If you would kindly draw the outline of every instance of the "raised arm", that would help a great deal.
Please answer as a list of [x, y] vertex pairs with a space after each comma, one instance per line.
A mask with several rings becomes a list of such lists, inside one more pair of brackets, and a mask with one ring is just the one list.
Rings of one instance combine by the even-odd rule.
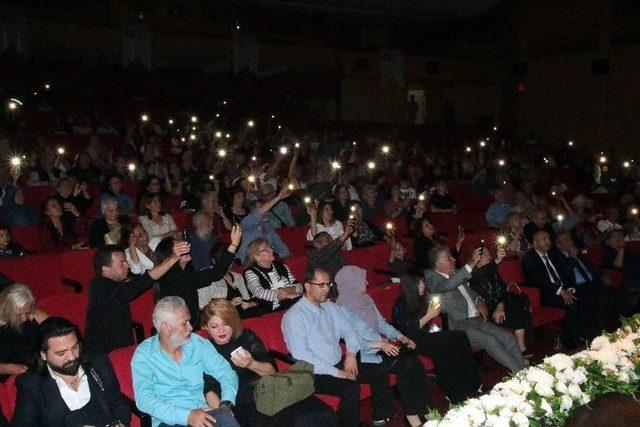
[[267, 202], [266, 202], [259, 206], [259, 210], [263, 215], [273, 208], [277, 203], [286, 198], [291, 194], [291, 191], [286, 188], [282, 188], [280, 192], [274, 198]]

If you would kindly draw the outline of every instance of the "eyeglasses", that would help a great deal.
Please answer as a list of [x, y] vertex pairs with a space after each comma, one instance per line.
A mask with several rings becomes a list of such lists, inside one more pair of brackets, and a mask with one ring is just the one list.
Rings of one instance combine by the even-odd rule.
[[312, 282], [308, 282], [309, 284], [317, 286], [321, 289], [330, 288], [334, 286], [335, 284], [334, 282], [316, 283]]
[[262, 249], [257, 253], [262, 253], [268, 251], [273, 251], [273, 248], [270, 246], [268, 246], [263, 249]]

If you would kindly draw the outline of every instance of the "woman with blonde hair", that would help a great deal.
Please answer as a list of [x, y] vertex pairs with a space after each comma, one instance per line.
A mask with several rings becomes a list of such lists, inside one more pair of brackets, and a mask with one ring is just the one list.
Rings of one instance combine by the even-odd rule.
[[302, 294], [303, 290], [302, 285], [295, 278], [286, 264], [279, 260], [275, 259], [274, 252], [267, 239], [261, 237], [253, 240], [249, 245], [244, 262], [246, 269], [244, 275], [246, 285], [254, 298], [258, 299], [261, 305], [269, 311], [289, 308]]
[[200, 314], [201, 327], [208, 332], [211, 342], [219, 354], [227, 360], [238, 376], [238, 392], [236, 396], [236, 404], [234, 413], [241, 425], [246, 426], [313, 426], [335, 426], [336, 424], [331, 408], [320, 401], [313, 395], [282, 410], [273, 416], [268, 416], [258, 412], [254, 398], [254, 386], [261, 377], [275, 373], [277, 369], [274, 358], [268, 352], [260, 338], [249, 329], [245, 329], [234, 304], [226, 299], [212, 299], [202, 310]]
[[22, 284], [13, 284], [4, 289], [0, 295], [0, 343], [0, 382], [4, 382], [9, 375], [19, 375], [35, 364], [35, 354], [38, 336], [38, 324], [46, 318], [46, 313], [35, 309], [35, 299], [29, 288]]

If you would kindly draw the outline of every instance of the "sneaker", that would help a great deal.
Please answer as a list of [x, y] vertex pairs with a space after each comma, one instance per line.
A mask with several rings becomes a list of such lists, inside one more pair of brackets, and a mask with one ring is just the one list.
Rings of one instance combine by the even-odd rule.
[[522, 357], [526, 359], [533, 357], [533, 353], [527, 350], [523, 351], [522, 352]]

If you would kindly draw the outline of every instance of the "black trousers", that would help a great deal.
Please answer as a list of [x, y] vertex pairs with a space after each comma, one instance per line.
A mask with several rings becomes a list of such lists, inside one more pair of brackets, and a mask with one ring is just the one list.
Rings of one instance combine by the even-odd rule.
[[284, 409], [272, 416], [268, 416], [259, 412], [256, 408], [255, 401], [252, 400], [241, 406], [236, 406], [235, 414], [241, 426], [245, 427], [279, 427], [283, 426], [292, 427], [333, 427], [337, 426], [337, 421], [332, 408], [324, 403], [313, 395]]
[[575, 340], [592, 338], [594, 325], [600, 324], [600, 311], [598, 308], [599, 290], [595, 287], [583, 284], [576, 286], [576, 300], [570, 305], [565, 304], [563, 299], [559, 295], [554, 295], [546, 298], [543, 305], [566, 309], [563, 322], [562, 333], [562, 339], [575, 342]]
[[423, 364], [411, 353], [406, 353], [395, 357], [384, 357], [382, 363], [359, 363], [359, 381], [370, 385], [372, 395], [373, 419], [378, 420], [392, 417], [394, 413], [394, 397], [389, 381], [389, 374], [396, 374], [398, 391], [405, 415], [424, 415], [432, 405], [428, 387], [428, 379]]
[[436, 375], [439, 384], [452, 403], [460, 403], [477, 391], [481, 382], [472, 357], [471, 346], [465, 332], [461, 331], [445, 331], [430, 333], [423, 331], [416, 342], [418, 352], [430, 358], [434, 363]]
[[[339, 407], [337, 413], [339, 427], [357, 427], [359, 418], [359, 408], [360, 386], [356, 381], [334, 377], [330, 375], [314, 375], [315, 381], [314, 380], [315, 390], [318, 393], [339, 397], [340, 401]], [[336, 366], [341, 369], [342, 364]]]

